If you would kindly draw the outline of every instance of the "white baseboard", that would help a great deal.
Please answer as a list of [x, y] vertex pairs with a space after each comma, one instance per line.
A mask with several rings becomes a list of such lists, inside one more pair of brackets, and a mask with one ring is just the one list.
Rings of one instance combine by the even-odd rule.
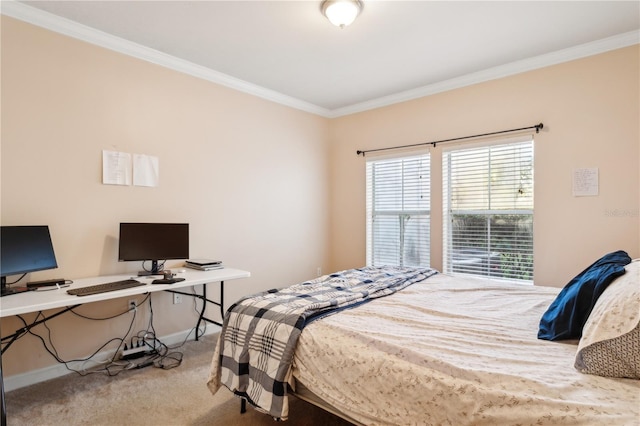
[[[21, 388], [69, 374], [74, 372], [68, 370], [63, 364], [56, 364], [51, 366], [4, 378], [4, 387], [6, 392]], [[194, 336], [189, 336], [189, 334], [193, 334], [193, 329], [183, 331], [165, 336], [159, 337], [160, 341], [169, 346], [181, 343], [189, 337], [189, 340], [194, 340]], [[111, 359], [114, 354], [114, 349], [96, 354], [92, 359], [97, 363]], [[215, 325], [209, 324], [206, 328], [204, 335], [214, 334], [220, 332], [220, 327]], [[86, 362], [79, 362], [77, 363], [69, 363], [69, 366], [76, 369], [89, 368], [90, 364]]]

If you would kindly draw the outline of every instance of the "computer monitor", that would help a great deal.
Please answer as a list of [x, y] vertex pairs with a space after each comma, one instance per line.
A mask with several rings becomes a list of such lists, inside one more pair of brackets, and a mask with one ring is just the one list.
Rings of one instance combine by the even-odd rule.
[[26, 287], [14, 288], [7, 287], [6, 276], [24, 274], [32, 272], [58, 268], [48, 226], [1, 226], [0, 231], [0, 266], [1, 296], [9, 295], [27, 291]]
[[[118, 261], [143, 261], [143, 270], [137, 274], [141, 275], [156, 275], [161, 274], [165, 260], [189, 259], [189, 223], [120, 223]], [[145, 260], [151, 262], [151, 268], [147, 269], [144, 265]]]

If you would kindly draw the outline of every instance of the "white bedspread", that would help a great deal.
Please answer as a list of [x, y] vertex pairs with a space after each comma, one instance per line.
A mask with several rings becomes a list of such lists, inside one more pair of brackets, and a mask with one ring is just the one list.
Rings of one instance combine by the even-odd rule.
[[483, 280], [437, 275], [395, 294], [314, 322], [304, 329], [295, 354], [293, 376], [312, 392], [342, 412], [364, 424], [423, 425], [550, 425], [554, 424], [609, 425], [640, 425], [640, 380], [614, 379], [582, 374], [573, 368], [578, 342], [561, 343], [537, 340], [538, 320], [560, 289], [491, 282]]

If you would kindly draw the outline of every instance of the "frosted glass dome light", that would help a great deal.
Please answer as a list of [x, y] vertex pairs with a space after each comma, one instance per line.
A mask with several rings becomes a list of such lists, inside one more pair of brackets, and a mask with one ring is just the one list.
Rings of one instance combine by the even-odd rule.
[[321, 7], [322, 12], [333, 25], [343, 28], [353, 23], [361, 11], [363, 6], [362, 1], [358, 0], [323, 0]]

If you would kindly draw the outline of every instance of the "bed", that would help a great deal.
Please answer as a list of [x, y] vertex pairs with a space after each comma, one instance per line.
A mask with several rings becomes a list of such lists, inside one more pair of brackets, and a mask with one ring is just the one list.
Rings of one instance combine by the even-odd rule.
[[[286, 397], [292, 393], [356, 424], [494, 425], [498, 424], [523, 425], [579, 424], [640, 425], [640, 398], [638, 328], [640, 320], [640, 261], [625, 266], [625, 274], [614, 279], [592, 308], [581, 338], [559, 341], [540, 340], [537, 335], [541, 318], [562, 289], [437, 274], [418, 280], [390, 294], [320, 315], [301, 329], [283, 379], [290, 385], [284, 389], [284, 405], [279, 411], [260, 405], [255, 398], [248, 398], [258, 409], [284, 421], [287, 417]], [[245, 399], [247, 394], [241, 384], [229, 385], [224, 370], [224, 351], [241, 349], [228, 347], [238, 336], [224, 340], [224, 326], [213, 357], [208, 386], [214, 394], [223, 384]], [[623, 336], [622, 348], [610, 344]], [[264, 362], [255, 357], [251, 362]]]

